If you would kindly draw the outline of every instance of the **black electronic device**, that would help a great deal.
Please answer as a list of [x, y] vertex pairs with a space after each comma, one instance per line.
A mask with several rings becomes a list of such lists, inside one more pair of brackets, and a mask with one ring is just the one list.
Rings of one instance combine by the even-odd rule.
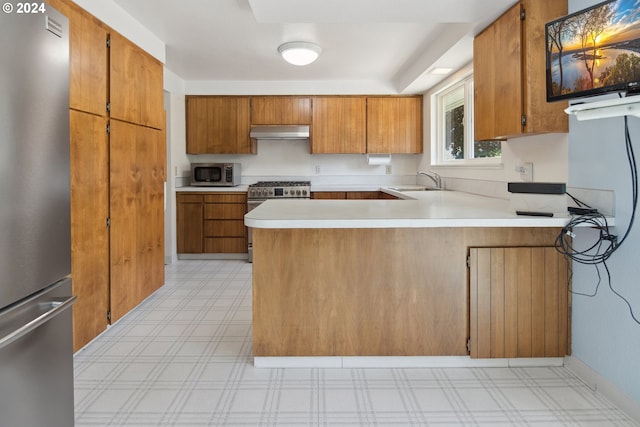
[[611, 92], [639, 93], [640, 88], [640, 73], [636, 64], [640, 59], [640, 17], [636, 2], [629, 0], [609, 0], [545, 24], [547, 101], [553, 101], [591, 96]]
[[526, 211], [516, 210], [516, 214], [522, 216], [527, 216], [548, 217], [553, 217], [553, 213], [549, 212], [528, 211]]
[[565, 194], [566, 190], [566, 183], [554, 183], [532, 182], [508, 182], [508, 191], [511, 193], [522, 193], [545, 194]]
[[578, 207], [575, 207], [571, 206], [567, 208], [569, 213], [576, 215], [585, 215], [598, 213], [596, 208]]

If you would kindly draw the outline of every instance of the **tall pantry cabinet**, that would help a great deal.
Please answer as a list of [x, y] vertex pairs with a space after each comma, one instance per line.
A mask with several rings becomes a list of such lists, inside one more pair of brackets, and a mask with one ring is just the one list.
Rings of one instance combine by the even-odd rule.
[[164, 197], [165, 163], [163, 92], [163, 71], [161, 63], [69, 0], [48, 0], [49, 4], [68, 16], [70, 31], [70, 75], [72, 278], [74, 295], [78, 298], [73, 310], [74, 350], [78, 350], [158, 288], [164, 283]]

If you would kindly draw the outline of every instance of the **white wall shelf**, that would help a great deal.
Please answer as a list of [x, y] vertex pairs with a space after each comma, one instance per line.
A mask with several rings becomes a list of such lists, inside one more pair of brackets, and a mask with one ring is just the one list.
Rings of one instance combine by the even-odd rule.
[[631, 96], [629, 97], [592, 102], [578, 103], [569, 106], [565, 111], [568, 114], [574, 114], [579, 121], [626, 116], [631, 116], [640, 117], [640, 96]]

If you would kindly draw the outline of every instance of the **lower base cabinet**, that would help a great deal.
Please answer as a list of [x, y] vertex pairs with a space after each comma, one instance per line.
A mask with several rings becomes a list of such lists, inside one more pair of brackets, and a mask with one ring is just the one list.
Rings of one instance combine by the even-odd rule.
[[182, 254], [196, 254], [219, 253], [231, 254], [246, 253], [248, 249], [247, 236], [247, 228], [244, 224], [244, 216], [247, 211], [247, 196], [245, 192], [231, 193], [197, 193], [177, 192], [177, 253]]
[[569, 291], [570, 267], [568, 261], [552, 247], [511, 247], [477, 248], [471, 247], [469, 254], [470, 278], [470, 350], [472, 358], [505, 358], [562, 357], [570, 353], [570, 295]]

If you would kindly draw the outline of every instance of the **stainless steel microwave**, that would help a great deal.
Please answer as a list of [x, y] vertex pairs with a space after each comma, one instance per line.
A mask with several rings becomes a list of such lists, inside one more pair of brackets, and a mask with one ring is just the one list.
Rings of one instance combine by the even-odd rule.
[[236, 186], [240, 184], [241, 176], [241, 163], [191, 163], [191, 186]]

